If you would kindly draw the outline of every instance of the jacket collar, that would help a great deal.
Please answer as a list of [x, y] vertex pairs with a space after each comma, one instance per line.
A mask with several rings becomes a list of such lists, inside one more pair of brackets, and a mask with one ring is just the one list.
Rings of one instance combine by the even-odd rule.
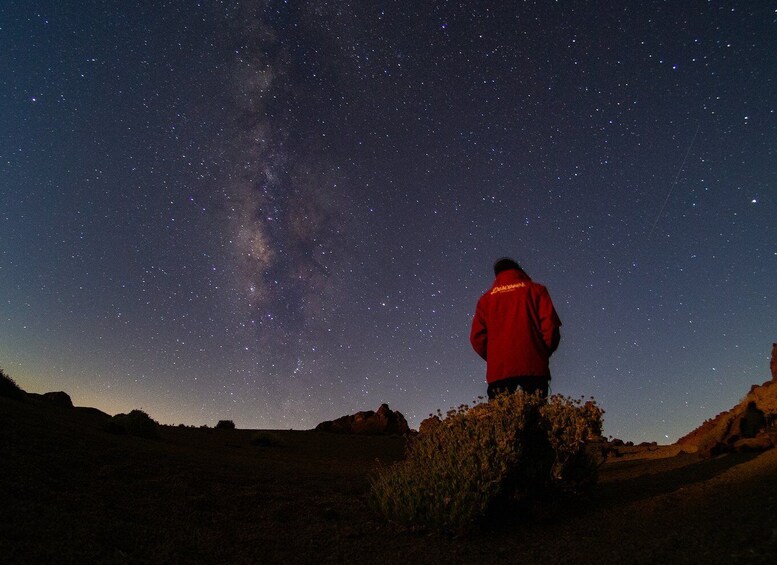
[[499, 273], [496, 277], [494, 282], [494, 286], [499, 286], [520, 281], [531, 281], [530, 277], [525, 272], [514, 269], [509, 269]]

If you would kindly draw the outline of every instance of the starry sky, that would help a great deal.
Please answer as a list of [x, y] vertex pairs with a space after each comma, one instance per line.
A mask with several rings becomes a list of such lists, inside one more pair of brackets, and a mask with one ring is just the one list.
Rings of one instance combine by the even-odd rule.
[[321, 421], [388, 403], [416, 427], [429, 413], [471, 401], [485, 392], [485, 366], [467, 341], [476, 300], [493, 283], [492, 264], [499, 256], [513, 256], [534, 280], [547, 286], [563, 322], [561, 346], [551, 361], [553, 393], [596, 398], [605, 410], [605, 434], [633, 441], [671, 442], [742, 398], [751, 384], [768, 380], [770, 352], [777, 328], [777, 2], [492, 2], [234, 1], [4, 0], [0, 10], [0, 366], [27, 391], [66, 390], [76, 403], [114, 413], [142, 408], [161, 423], [209, 424], [230, 418], [241, 428], [311, 428]]

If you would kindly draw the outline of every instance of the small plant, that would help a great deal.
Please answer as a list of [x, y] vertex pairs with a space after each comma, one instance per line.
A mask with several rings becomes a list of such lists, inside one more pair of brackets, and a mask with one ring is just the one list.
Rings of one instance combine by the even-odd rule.
[[216, 424], [215, 429], [228, 429], [232, 430], [236, 429], [236, 427], [233, 421], [231, 420], [221, 420]]
[[24, 392], [16, 383], [16, 382], [1, 369], [0, 370], [0, 396], [13, 399], [20, 400], [26, 399], [26, 396]]
[[600, 434], [602, 412], [592, 401], [585, 404], [556, 395], [545, 401], [537, 396], [518, 391], [472, 407], [465, 405], [450, 411], [440, 423], [412, 440], [408, 447], [406, 460], [384, 468], [371, 478], [371, 502], [376, 509], [391, 520], [413, 527], [424, 527], [446, 531], [462, 531], [494, 511], [525, 497], [530, 493], [560, 484], [591, 482], [597, 467], [585, 450], [586, 442]]
[[128, 414], [117, 414], [106, 424], [106, 431], [116, 434], [126, 434], [145, 438], [154, 439], [159, 437], [158, 423], [152, 419], [148, 414], [140, 410], [133, 410]]

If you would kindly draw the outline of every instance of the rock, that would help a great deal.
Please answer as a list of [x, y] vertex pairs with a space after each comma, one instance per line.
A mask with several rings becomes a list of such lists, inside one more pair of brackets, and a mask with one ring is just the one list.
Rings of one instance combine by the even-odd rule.
[[772, 349], [771, 366], [772, 379], [760, 385], [753, 385], [739, 404], [709, 420], [676, 442], [683, 447], [690, 452], [696, 452], [706, 456], [729, 451], [764, 449], [777, 445], [777, 342]]
[[80, 413], [89, 415], [91, 417], [103, 419], [110, 419], [111, 417], [110, 415], [96, 408], [92, 407], [74, 407], [75, 411]]
[[758, 436], [749, 438], [740, 439], [733, 444], [733, 450], [739, 452], [758, 452], [767, 450], [775, 446], [769, 436], [765, 434], [759, 434]]
[[777, 343], [773, 343], [773, 347], [771, 355], [770, 370], [771, 368], [772, 381], [777, 383]]
[[[757, 445], [762, 446], [758, 449], [767, 449], [775, 444], [768, 437], [774, 430], [777, 419], [777, 381], [768, 381], [762, 385], [753, 386], [743, 400], [731, 409], [720, 414], [706, 422], [676, 442], [688, 451], [712, 456], [729, 451], [738, 451], [740, 445], [744, 449], [750, 449]], [[760, 438], [766, 436], [766, 440]]]
[[28, 393], [28, 396], [43, 403], [57, 406], [65, 408], [72, 408], [73, 406], [72, 400], [68, 394], [62, 391], [55, 392], [49, 392], [42, 394], [32, 393]]
[[708, 458], [714, 458], [722, 454], [731, 452], [733, 448], [731, 445], [727, 445], [723, 443], [718, 442], [708, 448], [706, 448], [699, 454], [703, 457]]
[[344, 416], [332, 421], [326, 421], [317, 425], [315, 430], [333, 433], [364, 435], [379, 435], [408, 434], [410, 430], [406, 420], [400, 412], [391, 410], [387, 404], [382, 404], [377, 411], [362, 411], [352, 415]]
[[743, 438], [753, 438], [765, 427], [766, 423], [764, 412], [757, 407], [755, 401], [750, 401], [748, 404], [739, 420], [739, 429], [740, 433]]

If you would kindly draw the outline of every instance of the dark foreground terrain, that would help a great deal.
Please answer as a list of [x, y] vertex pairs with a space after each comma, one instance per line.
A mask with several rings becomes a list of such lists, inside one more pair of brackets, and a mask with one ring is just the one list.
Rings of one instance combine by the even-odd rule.
[[66, 562], [157, 563], [349, 563], [368, 562], [399, 563], [777, 563], [777, 448], [761, 454], [730, 454], [706, 461], [688, 453], [660, 459], [611, 460], [603, 466], [599, 485], [583, 497], [540, 504], [509, 523], [490, 526], [461, 537], [406, 532], [387, 523], [367, 508], [367, 476], [379, 459], [388, 462], [402, 457], [403, 438], [340, 436], [317, 432], [275, 431], [256, 439], [253, 431], [161, 427], [161, 439], [153, 440], [103, 432], [106, 416], [94, 410], [25, 403], [0, 397], [0, 561], [12, 563]]

